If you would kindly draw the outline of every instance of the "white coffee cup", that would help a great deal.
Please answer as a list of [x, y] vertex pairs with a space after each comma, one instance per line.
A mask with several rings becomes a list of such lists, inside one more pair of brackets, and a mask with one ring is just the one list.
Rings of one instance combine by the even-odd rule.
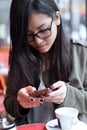
[[72, 126], [72, 125], [76, 125], [78, 122], [78, 115], [79, 111], [77, 109], [70, 107], [60, 107], [62, 108], [58, 108], [55, 110], [55, 114], [58, 121], [58, 126], [63, 130], [70, 130]]

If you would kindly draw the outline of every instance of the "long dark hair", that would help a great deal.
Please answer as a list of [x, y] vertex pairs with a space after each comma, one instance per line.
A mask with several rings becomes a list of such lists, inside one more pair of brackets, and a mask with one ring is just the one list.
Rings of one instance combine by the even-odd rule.
[[[54, 1], [55, 0], [13, 0], [11, 5], [10, 14], [10, 32], [12, 44], [10, 52], [10, 69], [9, 74], [10, 86], [14, 86], [17, 89], [19, 89], [19, 85], [21, 89], [21, 87], [25, 87], [25, 85], [32, 85], [36, 87], [37, 88], [39, 84], [40, 80], [39, 81], [40, 65], [40, 57], [39, 52], [30, 46], [29, 45], [27, 41], [27, 32], [29, 20], [31, 17], [33, 12], [42, 13], [54, 18], [56, 17], [56, 11], [58, 11], [58, 8]], [[70, 45], [68, 40], [67, 39], [63, 30], [62, 23], [62, 19], [61, 22], [60, 26], [58, 26], [57, 30], [58, 32], [57, 37], [50, 51], [50, 58], [51, 64], [50, 73], [50, 84], [54, 82], [59, 80], [68, 81], [68, 79], [70, 72]]]

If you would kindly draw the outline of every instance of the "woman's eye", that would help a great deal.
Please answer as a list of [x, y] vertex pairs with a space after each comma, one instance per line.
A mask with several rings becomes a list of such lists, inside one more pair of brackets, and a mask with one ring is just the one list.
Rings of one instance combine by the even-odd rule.
[[27, 36], [33, 36], [33, 34], [29, 34], [28, 32]]
[[43, 29], [45, 30], [41, 30], [40, 33], [44, 33], [48, 31], [48, 29]]

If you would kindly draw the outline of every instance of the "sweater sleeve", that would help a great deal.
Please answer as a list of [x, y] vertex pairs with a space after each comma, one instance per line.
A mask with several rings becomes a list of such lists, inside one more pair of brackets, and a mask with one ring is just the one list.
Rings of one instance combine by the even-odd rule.
[[69, 78], [69, 82], [65, 83], [67, 88], [67, 94], [65, 99], [63, 103], [58, 106], [55, 107], [65, 106], [69, 107], [73, 107], [79, 110], [79, 119], [85, 122], [86, 124], [87, 122], [87, 47], [81, 46], [83, 45], [75, 44], [75, 43], [71, 46], [73, 47], [72, 52], [72, 62], [73, 60], [72, 66], [72, 70]]
[[77, 44], [78, 45], [73, 45], [72, 50], [72, 70], [69, 78], [69, 82], [67, 83], [66, 84], [67, 89], [67, 93], [66, 97], [64, 101], [61, 105], [61, 106], [65, 106], [77, 108], [79, 111], [79, 119], [81, 119], [83, 121], [87, 123], [87, 48], [79, 45]]
[[6, 105], [6, 107], [5, 107], [7, 112], [12, 116], [15, 118], [18, 117], [16, 118], [21, 117], [22, 117], [26, 116], [29, 111], [29, 109], [22, 108], [22, 107], [18, 102], [16, 96], [12, 95], [9, 95], [7, 94], [4, 101], [4, 105]]

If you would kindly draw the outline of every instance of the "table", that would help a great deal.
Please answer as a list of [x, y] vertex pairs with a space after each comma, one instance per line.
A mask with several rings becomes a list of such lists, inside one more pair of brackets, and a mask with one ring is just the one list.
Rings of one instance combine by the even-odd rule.
[[45, 125], [47, 124], [43, 123], [39, 123], [37, 124], [31, 124], [19, 126], [18, 125], [17, 130], [47, 130]]

